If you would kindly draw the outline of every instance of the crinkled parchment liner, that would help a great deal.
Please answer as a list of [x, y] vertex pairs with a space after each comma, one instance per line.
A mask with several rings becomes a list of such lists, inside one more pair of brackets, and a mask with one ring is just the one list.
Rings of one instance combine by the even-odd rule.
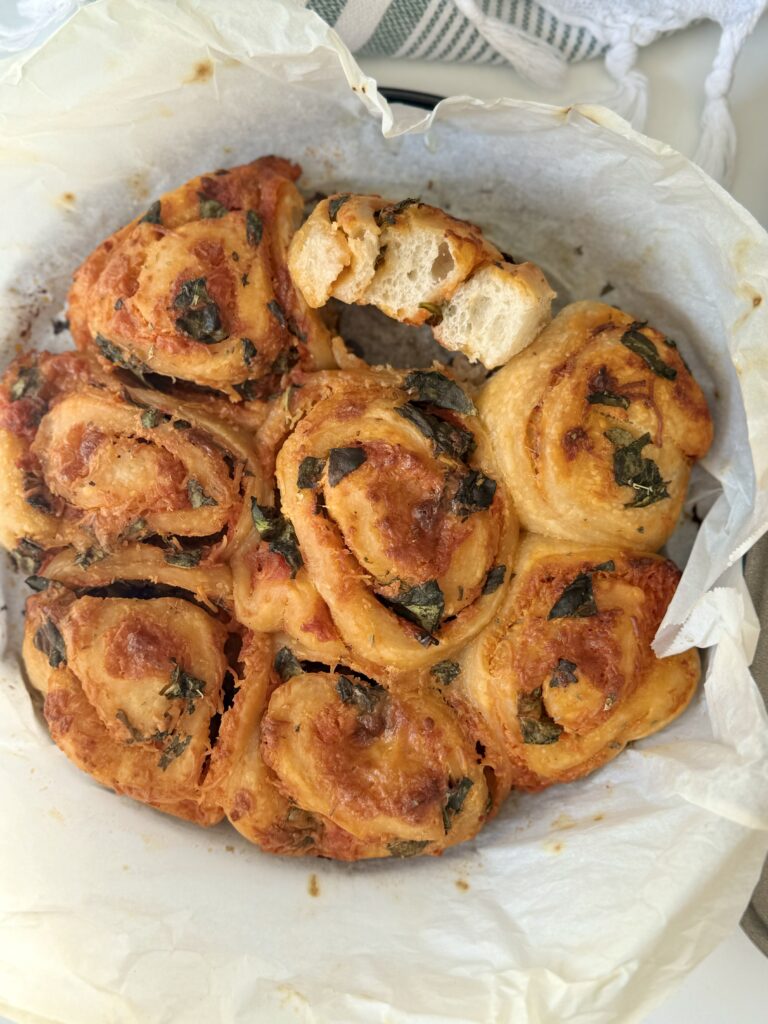
[[[741, 579], [739, 558], [767, 524], [768, 238], [751, 217], [689, 162], [602, 109], [452, 98], [429, 117], [386, 105], [332, 32], [311, 14], [274, 0], [164, 3], [104, 0], [82, 10], [40, 52], [7, 68], [0, 82], [0, 195], [0, 329], [8, 359], [19, 343], [50, 347], [67, 339], [52, 333], [72, 268], [99, 240], [169, 187], [196, 173], [275, 151], [300, 161], [307, 192], [339, 188], [423, 196], [483, 225], [504, 249], [540, 261], [566, 297], [605, 297], [675, 336], [706, 389], [717, 424], [716, 443], [694, 483], [688, 508], [709, 509], [658, 642], [662, 653], [695, 643], [710, 647], [706, 688], [682, 719], [587, 780], [534, 797], [516, 797], [478, 840], [439, 859], [350, 865], [282, 860], [263, 855], [223, 825], [208, 833], [113, 796], [73, 769], [51, 744], [22, 684], [18, 667], [19, 587], [6, 579], [8, 641], [0, 695], [3, 826], [1, 833], [0, 1010], [24, 1020], [102, 1024], [106, 1021], [445, 1022], [636, 1021], [736, 924], [768, 844], [768, 732], [765, 714], [747, 668], [757, 629]], [[693, 531], [684, 523], [670, 548], [683, 559]]]

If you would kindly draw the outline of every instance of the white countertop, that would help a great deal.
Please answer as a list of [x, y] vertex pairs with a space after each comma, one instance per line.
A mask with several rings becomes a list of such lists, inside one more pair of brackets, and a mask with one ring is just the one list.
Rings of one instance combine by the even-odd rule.
[[[739, 928], [690, 974], [673, 996], [646, 1018], [646, 1024], [763, 1024], [767, 1019], [768, 961]], [[718, 26], [705, 22], [685, 32], [662, 39], [639, 53], [638, 67], [650, 77], [649, 114], [645, 131], [690, 156], [698, 141], [698, 123], [704, 100], [704, 82], [719, 40]], [[600, 100], [612, 92], [614, 85], [599, 59], [572, 66], [562, 89], [546, 90], [530, 84], [507, 68], [386, 59], [362, 59], [361, 65], [379, 84], [426, 91], [442, 95], [468, 94], [485, 99], [503, 95], [554, 103]], [[768, 17], [763, 18], [746, 44], [738, 63], [731, 96], [731, 108], [738, 135], [737, 166], [731, 192], [763, 225], [768, 226], [768, 148], [765, 135], [768, 92]]]

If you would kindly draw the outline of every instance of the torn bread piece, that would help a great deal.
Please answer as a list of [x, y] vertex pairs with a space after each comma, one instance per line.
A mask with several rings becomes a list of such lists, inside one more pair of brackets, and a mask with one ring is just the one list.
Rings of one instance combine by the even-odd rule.
[[515, 264], [481, 234], [480, 228], [412, 198], [392, 203], [377, 195], [366, 196], [341, 193], [321, 201], [293, 238], [287, 262], [294, 282], [311, 308], [321, 307], [332, 297], [349, 304], [374, 305], [391, 318], [415, 325], [430, 323], [437, 341], [450, 351], [460, 351], [489, 368], [500, 366], [531, 342], [551, 318], [553, 292], [540, 269], [532, 263]]

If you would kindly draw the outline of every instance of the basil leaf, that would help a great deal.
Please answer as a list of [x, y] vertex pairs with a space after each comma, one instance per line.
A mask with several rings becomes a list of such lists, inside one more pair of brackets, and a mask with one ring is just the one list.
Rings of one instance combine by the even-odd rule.
[[662, 360], [659, 355], [654, 343], [640, 332], [636, 327], [640, 326], [634, 323], [623, 335], [620, 340], [622, 344], [635, 354], [642, 358], [652, 371], [657, 375], [669, 380], [674, 380], [677, 375], [677, 371]]
[[557, 742], [563, 730], [562, 726], [555, 722], [545, 710], [542, 695], [542, 688], [539, 687], [532, 692], [518, 695], [517, 711], [523, 742], [527, 744], [545, 745]]
[[592, 577], [585, 573], [579, 573], [575, 578], [563, 591], [560, 597], [550, 611], [548, 616], [549, 620], [565, 617], [590, 617], [598, 614], [594, 598], [592, 581]]
[[593, 404], [599, 404], [608, 406], [619, 407], [626, 410], [630, 406], [630, 401], [627, 397], [607, 391], [598, 391], [588, 394], [587, 399], [588, 403]]
[[287, 327], [287, 320], [284, 311], [278, 302], [274, 299], [267, 302], [267, 308], [283, 329]]
[[177, 551], [169, 550], [164, 552], [164, 559], [167, 564], [178, 567], [185, 568], [189, 568], [196, 567], [200, 563], [203, 553], [203, 548], [191, 548]]
[[496, 481], [484, 475], [481, 471], [473, 470], [461, 479], [459, 486], [451, 502], [451, 509], [458, 516], [465, 517], [475, 512], [481, 511], [489, 508], [494, 498], [497, 487]]
[[120, 535], [120, 540], [128, 540], [137, 539], [143, 536], [148, 527], [147, 521], [143, 518], [137, 518], [128, 524], [124, 529]]
[[374, 219], [378, 226], [390, 226], [395, 224], [397, 216], [410, 206], [419, 203], [419, 199], [413, 198], [407, 198], [395, 204], [390, 204], [383, 207], [374, 214]]
[[126, 741], [128, 745], [139, 742], [146, 742], [145, 738], [139, 729], [135, 726], [131, 722], [126, 712], [122, 709], [118, 709], [114, 717], [130, 732], [131, 739]]
[[144, 215], [140, 219], [138, 223], [162, 224], [161, 215], [161, 201], [156, 199], [150, 206]]
[[550, 681], [550, 687], [555, 688], [565, 688], [570, 685], [578, 682], [578, 678], [575, 673], [577, 668], [576, 664], [566, 659], [560, 658], [557, 663]]
[[652, 460], [642, 456], [642, 449], [652, 441], [649, 432], [634, 440], [627, 431], [615, 428], [604, 433], [615, 447], [613, 458], [614, 479], [618, 485], [632, 487], [636, 493], [632, 501], [625, 503], [625, 508], [644, 508], [670, 496], [657, 464]]
[[325, 459], [308, 456], [304, 458], [300, 464], [298, 469], [297, 480], [297, 487], [300, 489], [311, 489], [315, 487], [321, 477], [325, 464]]
[[188, 496], [192, 508], [199, 508], [205, 506], [217, 506], [219, 502], [205, 493], [200, 483], [194, 478], [189, 478], [187, 485]]
[[206, 195], [202, 192], [198, 192], [199, 208], [199, 216], [203, 219], [217, 219], [223, 217], [229, 212], [226, 207], [217, 200]]
[[501, 564], [492, 567], [487, 574], [481, 593], [484, 596], [494, 593], [503, 584], [506, 573], [506, 565]]
[[443, 824], [446, 835], [451, 828], [455, 817], [462, 809], [467, 795], [474, 784], [473, 780], [467, 777], [464, 777], [453, 785], [449, 785], [447, 796], [442, 809]]
[[404, 387], [409, 394], [415, 392], [416, 396], [415, 401], [423, 402], [438, 407], [455, 411], [465, 415], [473, 415], [477, 412], [472, 401], [458, 384], [437, 371], [415, 370], [407, 375], [404, 382]]
[[257, 355], [257, 349], [251, 339], [243, 337], [245, 338], [241, 338], [241, 342], [243, 350], [243, 360], [246, 366], [250, 366]]
[[14, 402], [26, 397], [32, 397], [37, 394], [42, 383], [42, 379], [39, 369], [35, 366], [26, 367], [20, 368], [16, 379], [9, 389], [10, 402]]
[[50, 618], [46, 618], [43, 624], [36, 632], [33, 639], [34, 647], [43, 653], [47, 658], [50, 666], [54, 669], [65, 663], [67, 659], [65, 646], [63, 638], [58, 628]]
[[344, 704], [350, 704], [355, 706], [359, 714], [370, 714], [374, 712], [385, 693], [384, 688], [376, 684], [354, 681], [343, 675], [340, 675], [336, 687], [339, 697]]
[[420, 432], [432, 442], [436, 454], [446, 454], [458, 460], [462, 460], [468, 457], [477, 445], [472, 433], [430, 414], [424, 413], [411, 403], [394, 408], [396, 413], [413, 424]]
[[84, 571], [91, 565], [102, 560], [108, 556], [108, 552], [100, 547], [90, 547], [84, 551], [78, 552], [74, 560], [74, 564], [79, 565]]
[[340, 194], [329, 199], [328, 204], [328, 216], [331, 223], [335, 223], [340, 208], [351, 198], [351, 194]]
[[436, 580], [431, 580], [425, 583], [415, 586], [400, 594], [397, 599], [389, 602], [397, 614], [417, 624], [430, 634], [438, 627], [442, 619], [444, 611], [444, 596]]
[[153, 429], [157, 427], [164, 417], [160, 410], [151, 407], [148, 408], [141, 414], [140, 419], [141, 425], [146, 429]]
[[275, 509], [259, 505], [255, 498], [251, 498], [251, 513], [253, 524], [263, 540], [267, 541], [270, 550], [282, 556], [291, 568], [291, 578], [295, 577], [303, 562], [294, 528], [291, 522], [285, 517], [279, 514]]
[[43, 576], [35, 575], [26, 576], [25, 584], [30, 587], [33, 591], [38, 592], [44, 591], [50, 585], [51, 581]]
[[44, 554], [44, 550], [41, 546], [26, 538], [22, 538], [18, 543], [17, 547], [11, 552], [11, 557], [17, 569], [27, 575], [33, 575], [38, 571], [42, 563]]
[[161, 770], [165, 771], [172, 762], [174, 760], [183, 754], [191, 740], [191, 735], [187, 735], [183, 740], [180, 737], [172, 736], [166, 745], [158, 762], [158, 766]]
[[328, 459], [328, 471], [327, 475], [329, 487], [336, 487], [340, 481], [360, 467], [367, 459], [364, 449], [360, 447], [330, 448]]
[[281, 680], [284, 682], [293, 677], [302, 674], [303, 670], [299, 662], [289, 648], [285, 646], [278, 651], [274, 660], [274, 667]]
[[418, 308], [426, 310], [430, 315], [425, 322], [432, 326], [436, 326], [441, 323], [443, 316], [442, 309], [438, 304], [427, 302], [418, 303]]
[[227, 338], [228, 334], [222, 323], [218, 305], [211, 298], [207, 290], [207, 282], [205, 277], [191, 279], [183, 283], [173, 303], [174, 308], [183, 310], [185, 314], [175, 319], [176, 327], [194, 339], [205, 344], [217, 343]]
[[150, 372], [148, 367], [132, 355], [127, 355], [114, 343], [97, 333], [94, 339], [95, 344], [105, 358], [113, 364], [128, 370], [138, 377], [143, 380], [144, 374]]
[[195, 709], [195, 700], [201, 698], [204, 694], [206, 685], [205, 681], [196, 677], [182, 669], [178, 663], [174, 663], [170, 676], [169, 682], [158, 692], [169, 700], [179, 699], [186, 702], [186, 712], [191, 715]]
[[449, 685], [459, 676], [461, 669], [457, 662], [448, 660], [444, 660], [432, 666], [429, 673], [436, 678], [440, 685]]
[[252, 210], [248, 210], [246, 214], [246, 239], [249, 245], [253, 247], [257, 247], [261, 241], [263, 236], [263, 222], [259, 214]]
[[421, 853], [425, 848], [429, 844], [430, 840], [399, 840], [386, 844], [391, 857], [400, 858], [406, 858], [415, 856]]

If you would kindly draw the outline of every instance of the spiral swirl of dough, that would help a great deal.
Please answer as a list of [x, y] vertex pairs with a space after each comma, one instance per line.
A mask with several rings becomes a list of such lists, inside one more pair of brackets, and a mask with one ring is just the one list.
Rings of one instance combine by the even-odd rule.
[[697, 650], [659, 660], [650, 645], [681, 575], [675, 565], [661, 556], [617, 547], [588, 546], [529, 535], [521, 543], [508, 596], [494, 623], [463, 653], [462, 675], [468, 699], [493, 722], [510, 761], [513, 786], [531, 790], [581, 777], [616, 756], [627, 743], [659, 730], [686, 708], [701, 674]]
[[693, 463], [707, 452], [712, 440], [712, 424], [703, 394], [684, 363], [673, 341], [615, 308], [596, 302], [579, 302], [565, 308], [531, 346], [510, 360], [485, 386], [478, 403], [523, 527], [537, 533], [588, 543], [620, 543], [656, 551], [668, 539], [678, 520]]

